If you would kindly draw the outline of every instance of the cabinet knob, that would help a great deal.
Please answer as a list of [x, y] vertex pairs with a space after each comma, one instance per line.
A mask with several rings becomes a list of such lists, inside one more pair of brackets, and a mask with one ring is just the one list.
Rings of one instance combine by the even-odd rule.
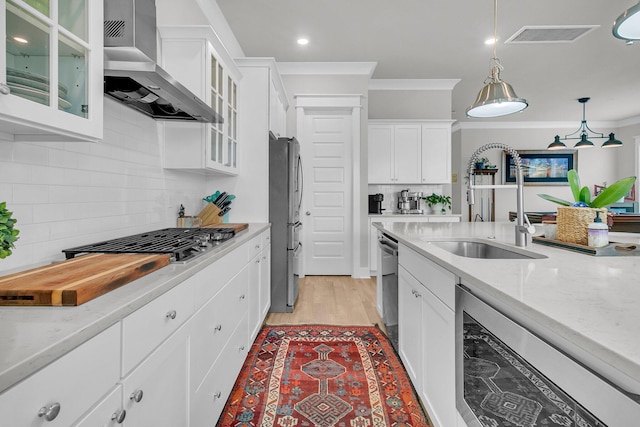
[[58, 415], [60, 411], [61, 407], [60, 403], [55, 402], [51, 404], [43, 407], [38, 411], [38, 417], [44, 418], [47, 421], [53, 421]]
[[177, 314], [177, 311], [175, 310], [171, 310], [173, 311], [169, 311], [166, 315], [167, 318], [172, 319], [172, 320], [176, 318]]
[[245, 347], [244, 345], [243, 345], [239, 347], [239, 351], [241, 352], [244, 351]]
[[116, 423], [120, 424], [125, 420], [126, 416], [126, 411], [124, 408], [113, 413], [111, 417], [111, 420], [116, 422]]
[[266, 255], [262, 257], [262, 260], [266, 261]]
[[311, 214], [311, 212], [310, 211], [306, 211], [305, 215], [306, 214], [308, 216], [312, 215]]
[[218, 392], [214, 393], [214, 400], [216, 400], [220, 398], [221, 397], [221, 393], [220, 391], [216, 391]]
[[260, 259], [258, 259], [254, 262], [257, 264], [261, 263], [260, 262]]
[[242, 294], [239, 298], [240, 300], [244, 300], [245, 298], [245, 294]]
[[222, 328], [222, 326], [223, 325], [219, 324], [215, 326], [214, 331], [216, 332], [220, 332]]
[[143, 396], [143, 391], [141, 390], [137, 390], [130, 394], [130, 400], [132, 400], [136, 402], [140, 402], [142, 400]]
[[256, 245], [255, 248], [257, 250], [261, 249], [260, 248], [260, 245]]

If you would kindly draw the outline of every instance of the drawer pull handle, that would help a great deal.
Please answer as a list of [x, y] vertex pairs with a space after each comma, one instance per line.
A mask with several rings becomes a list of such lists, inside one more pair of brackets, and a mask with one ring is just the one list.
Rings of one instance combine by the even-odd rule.
[[243, 344], [242, 346], [239, 347], [239, 351], [241, 352], [244, 351], [245, 348]]
[[261, 249], [260, 248], [260, 245], [256, 245], [255, 248], [257, 250]]
[[257, 264], [261, 263], [260, 262], [260, 259], [258, 259], [254, 262]]
[[245, 298], [245, 294], [242, 294], [239, 298], [240, 300], [244, 300]]
[[216, 326], [215, 325], [215, 329], [214, 327], [215, 332], [220, 332], [222, 328], [222, 325], [220, 324]]
[[130, 400], [132, 400], [136, 402], [140, 402], [142, 400], [143, 396], [143, 390], [137, 390], [130, 394]]
[[38, 417], [43, 417], [47, 421], [53, 421], [58, 415], [60, 411], [61, 407], [60, 403], [56, 402], [46, 406], [42, 407], [38, 412]]
[[120, 424], [125, 420], [126, 416], [126, 411], [125, 409], [121, 409], [112, 414], [111, 419], [112, 421], [116, 421], [116, 423]]
[[176, 318], [177, 314], [177, 312], [176, 310], [172, 310], [166, 314], [166, 317], [172, 319], [172, 320]]
[[214, 394], [214, 400], [216, 400], [220, 398], [221, 397], [221, 393], [222, 392], [218, 391]]

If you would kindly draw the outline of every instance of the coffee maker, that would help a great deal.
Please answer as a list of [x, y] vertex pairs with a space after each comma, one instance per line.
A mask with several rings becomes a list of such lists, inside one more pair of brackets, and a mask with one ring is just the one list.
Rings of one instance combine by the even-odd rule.
[[398, 213], [403, 214], [422, 214], [423, 212], [421, 205], [421, 200], [423, 196], [423, 192], [411, 192], [407, 189], [402, 191], [398, 193], [398, 200], [397, 207]]
[[382, 208], [383, 194], [378, 193], [378, 194], [369, 195], [369, 200], [368, 204], [369, 208], [369, 214], [382, 214], [383, 209]]

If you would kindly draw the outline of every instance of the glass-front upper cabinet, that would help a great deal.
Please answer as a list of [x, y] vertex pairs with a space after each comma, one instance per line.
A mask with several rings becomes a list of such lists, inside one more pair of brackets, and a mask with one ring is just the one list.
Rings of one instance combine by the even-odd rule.
[[2, 90], [0, 97], [0, 131], [13, 136], [13, 140], [84, 140], [95, 141], [102, 138], [102, 68], [103, 64], [102, 37], [103, 3], [87, 0], [0, 0], [2, 19], [6, 29], [4, 54], [0, 56], [0, 82]]
[[238, 99], [240, 87], [238, 83], [241, 77], [239, 69], [211, 28], [203, 26], [160, 26], [159, 30], [161, 35], [162, 67], [181, 83], [209, 104], [223, 119], [224, 123], [185, 123], [171, 122], [163, 123], [164, 147], [164, 168], [233, 175], [239, 173]]

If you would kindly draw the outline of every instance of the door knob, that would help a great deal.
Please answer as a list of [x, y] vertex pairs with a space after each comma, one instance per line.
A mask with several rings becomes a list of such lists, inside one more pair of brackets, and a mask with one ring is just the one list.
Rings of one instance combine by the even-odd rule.
[[61, 407], [60, 403], [56, 402], [46, 406], [39, 409], [37, 416], [43, 418], [48, 421], [53, 421], [58, 415], [60, 411]]

